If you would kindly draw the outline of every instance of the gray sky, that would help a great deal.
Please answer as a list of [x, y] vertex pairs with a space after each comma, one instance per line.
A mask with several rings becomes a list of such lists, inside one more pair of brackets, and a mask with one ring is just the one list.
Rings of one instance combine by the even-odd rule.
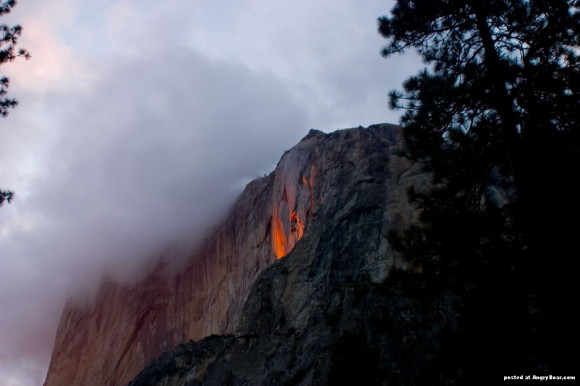
[[389, 12], [393, 2], [384, 0], [241, 0], [161, 0], [21, 0], [11, 14], [2, 18], [0, 23], [20, 23], [25, 29], [19, 45], [30, 50], [33, 59], [2, 66], [1, 71], [11, 79], [9, 94], [21, 102], [8, 118], [0, 120], [0, 188], [16, 191], [16, 201], [0, 208], [0, 385], [41, 385], [45, 375], [62, 306], [69, 296], [89, 297], [104, 274], [126, 283], [169, 243], [182, 239], [195, 240], [224, 213], [247, 181], [271, 171], [281, 155], [313, 127], [324, 131], [383, 122], [397, 123], [400, 112], [388, 111], [386, 95], [422, 65], [413, 55], [383, 60], [379, 53], [385, 42], [376, 31], [376, 18]]

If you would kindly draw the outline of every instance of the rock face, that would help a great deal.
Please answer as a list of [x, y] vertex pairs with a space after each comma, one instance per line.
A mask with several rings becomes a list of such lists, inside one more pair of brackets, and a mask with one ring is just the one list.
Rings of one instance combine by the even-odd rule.
[[[362, 327], [372, 330], [369, 320], [378, 319], [392, 322], [401, 316], [395, 310], [399, 303], [380, 296], [380, 286], [392, 268], [403, 263], [396, 259], [387, 240], [388, 232], [401, 226], [413, 215], [404, 195], [407, 185], [420, 183], [424, 179], [395, 154], [401, 143], [399, 128], [391, 125], [377, 125], [366, 128], [342, 130], [329, 134], [312, 131], [294, 148], [285, 153], [274, 172], [249, 184], [226, 219], [190, 259], [178, 274], [173, 274], [161, 263], [142, 281], [130, 288], [106, 283], [93, 308], [83, 310], [68, 305], [63, 312], [45, 385], [125, 385], [149, 362], [163, 353], [135, 378], [134, 385], [215, 384], [322, 384], [332, 375], [331, 366], [340, 356], [340, 344], [344, 339], [367, 340], [372, 336], [359, 333]], [[179, 343], [207, 338], [180, 346], [169, 352]], [[368, 355], [386, 355], [383, 351]]]
[[414, 214], [405, 197], [406, 186], [426, 183], [425, 176], [417, 173], [395, 154], [399, 144], [398, 130], [382, 125], [364, 129], [339, 131], [328, 135], [312, 150], [312, 159], [317, 171], [313, 193], [314, 207], [303, 237], [286, 257], [275, 262], [261, 274], [252, 288], [245, 304], [239, 327], [234, 334], [208, 337], [200, 341], [185, 343], [149, 364], [129, 385], [278, 385], [370, 384], [414, 384], [415, 371], [441, 325], [432, 322], [432, 331], [425, 331], [424, 336], [411, 326], [420, 321], [404, 310], [409, 309], [409, 300], [396, 296], [384, 296], [390, 290], [387, 278], [392, 267], [404, 264], [396, 258], [388, 242], [387, 234], [408, 222]]

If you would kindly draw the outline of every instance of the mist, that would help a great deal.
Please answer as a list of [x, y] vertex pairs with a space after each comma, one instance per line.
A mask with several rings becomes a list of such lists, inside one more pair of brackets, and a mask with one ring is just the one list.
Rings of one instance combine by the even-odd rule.
[[386, 93], [419, 67], [416, 61], [402, 58], [387, 65], [378, 55], [383, 43], [376, 33], [376, 18], [390, 10], [390, 3], [373, 1], [361, 6], [353, 0], [341, 3], [297, 1], [290, 6], [282, 2], [201, 2], [175, 1], [170, 4], [150, 1], [53, 1], [33, 0], [19, 3], [2, 23], [21, 23], [25, 30], [19, 45], [30, 50], [33, 59], [8, 64], [0, 70], [12, 80], [8, 95], [17, 98], [21, 104], [0, 122], [0, 188], [16, 192], [15, 202], [0, 207], [0, 385], [38, 385], [44, 381], [60, 313], [68, 298], [90, 299], [105, 276], [122, 283], [129, 283], [170, 245], [179, 242], [194, 246], [228, 210], [247, 181], [271, 171], [281, 155], [312, 128], [328, 130], [398, 120], [398, 112], [387, 111]]

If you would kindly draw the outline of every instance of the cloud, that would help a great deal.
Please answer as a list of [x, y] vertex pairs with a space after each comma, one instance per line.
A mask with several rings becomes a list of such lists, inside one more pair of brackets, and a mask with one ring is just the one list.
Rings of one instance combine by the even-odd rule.
[[[13, 362], [47, 364], [58, 318], [66, 297], [93, 292], [105, 272], [118, 280], [129, 280], [149, 257], [155, 257], [167, 244], [180, 238], [195, 239], [203, 235], [211, 219], [219, 218], [228, 208], [239, 189], [234, 187], [239, 180], [251, 178], [274, 163], [284, 149], [301, 137], [296, 128], [307, 131], [305, 112], [284, 91], [284, 86], [268, 75], [231, 64], [213, 63], [193, 52], [170, 46], [157, 48], [158, 55], [147, 60], [123, 57], [94, 66], [91, 70], [98, 79], [90, 89], [42, 90], [23, 83], [18, 90], [21, 105], [10, 117], [11, 132], [2, 146], [11, 151], [2, 153], [2, 184], [18, 193], [15, 202], [1, 208], [0, 307], [0, 361], [18, 371]], [[14, 85], [19, 77], [13, 76]]]
[[44, 2], [33, 0], [17, 5], [9, 20], [23, 24], [25, 33], [20, 42], [34, 55], [30, 62], [19, 61], [1, 70], [11, 76], [11, 92], [22, 104], [0, 123], [0, 188], [15, 190], [16, 200], [0, 210], [0, 385], [36, 385], [43, 382], [58, 320], [67, 297], [93, 293], [103, 274], [124, 282], [136, 276], [149, 258], [156, 258], [166, 245], [181, 238], [195, 241], [226, 211], [245, 181], [271, 170], [283, 151], [296, 143], [312, 127], [326, 130], [396, 120], [397, 114], [386, 111], [386, 92], [400, 84], [400, 79], [418, 68], [414, 61], [401, 58], [389, 67], [378, 55], [383, 41], [376, 35], [376, 17], [388, 11], [382, 0], [372, 0], [362, 6], [355, 0], [340, 2], [299, 0], [295, 2], [248, 0], [243, 2], [178, 0], [170, 2], [93, 0]]
[[[321, 1], [299, 0], [289, 2], [280, 0], [266, 1], [247, 1], [234, 4], [227, 0], [218, 0], [213, 2], [197, 2], [188, 25], [187, 45], [211, 58], [232, 62], [238, 62], [250, 68], [270, 73], [283, 82], [295, 98], [303, 103], [316, 127], [323, 129], [332, 129], [384, 122], [398, 122], [399, 113], [387, 110], [387, 91], [400, 86], [401, 80], [416, 72], [421, 64], [415, 55], [395, 57], [387, 62], [379, 54], [386, 41], [377, 34], [377, 19], [388, 12], [392, 3], [381, 0], [370, 0], [363, 3], [354, 1]], [[215, 7], [219, 7], [230, 12], [215, 13]]]

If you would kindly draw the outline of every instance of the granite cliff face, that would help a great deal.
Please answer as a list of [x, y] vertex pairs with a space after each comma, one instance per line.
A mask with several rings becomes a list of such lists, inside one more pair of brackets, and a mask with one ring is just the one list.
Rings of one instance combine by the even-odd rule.
[[408, 222], [413, 213], [405, 197], [406, 186], [424, 183], [426, 179], [395, 154], [400, 144], [399, 131], [392, 126], [382, 125], [363, 129], [342, 130], [325, 136], [312, 148], [311, 159], [317, 170], [313, 192], [314, 205], [304, 235], [289, 254], [266, 269], [258, 278], [247, 299], [238, 329], [232, 334], [209, 337], [200, 341], [183, 344], [149, 364], [130, 385], [247, 385], [284, 384], [307, 385], [340, 384], [371, 384], [378, 379], [389, 380], [414, 373], [407, 369], [413, 365], [410, 353], [401, 346], [419, 339], [405, 327], [414, 322], [403, 311], [406, 299], [384, 295], [385, 280], [394, 266], [405, 264], [396, 258], [387, 240], [388, 233]]
[[[68, 305], [63, 312], [45, 385], [125, 385], [147, 364], [151, 364], [132, 381], [135, 385], [214, 384], [323, 384], [327, 379], [343, 339], [368, 340], [370, 335], [360, 336], [361, 326], [372, 331], [372, 319], [385, 319], [392, 323], [401, 316], [394, 309], [398, 303], [379, 295], [380, 285], [394, 266], [404, 264], [396, 259], [387, 240], [388, 232], [401, 226], [413, 215], [405, 197], [406, 186], [424, 181], [396, 153], [400, 145], [400, 129], [391, 125], [377, 125], [366, 128], [342, 130], [329, 134], [312, 131], [296, 146], [284, 154], [274, 172], [249, 184], [226, 219], [191, 257], [178, 274], [171, 274], [167, 264], [160, 263], [143, 281], [129, 288], [110, 283], [105, 284], [93, 308], [81, 309]], [[389, 350], [401, 342], [384, 345]], [[382, 351], [368, 355], [387, 355]]]

